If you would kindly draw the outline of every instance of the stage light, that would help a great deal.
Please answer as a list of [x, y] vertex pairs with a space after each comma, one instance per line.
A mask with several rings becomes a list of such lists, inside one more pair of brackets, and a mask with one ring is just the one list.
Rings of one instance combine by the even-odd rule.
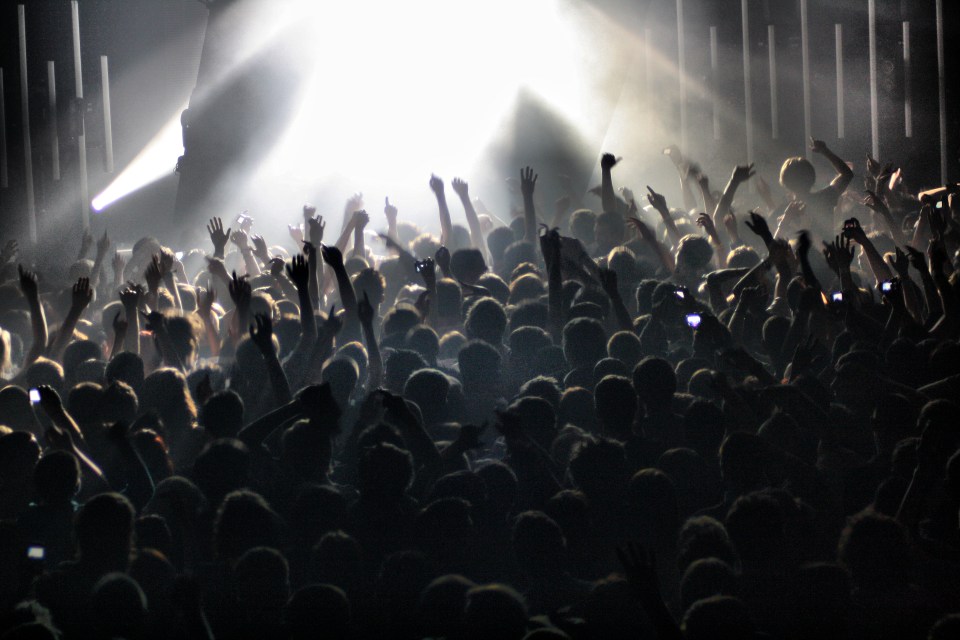
[[99, 212], [123, 197], [148, 185], [173, 172], [178, 158], [183, 151], [180, 114], [188, 105], [184, 104], [158, 132], [143, 149], [104, 190], [93, 199], [91, 204], [95, 212]]

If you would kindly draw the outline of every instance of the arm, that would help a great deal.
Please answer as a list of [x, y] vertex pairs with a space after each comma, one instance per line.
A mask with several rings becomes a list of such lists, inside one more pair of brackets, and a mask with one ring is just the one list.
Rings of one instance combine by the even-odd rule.
[[231, 240], [238, 248], [242, 256], [246, 270], [247, 275], [251, 277], [260, 275], [261, 271], [256, 259], [250, 246], [248, 234], [242, 230], [237, 230], [231, 236]]
[[27, 301], [30, 312], [32, 333], [32, 342], [31, 347], [24, 361], [24, 370], [45, 352], [47, 347], [48, 335], [48, 329], [43, 308], [40, 301], [36, 274], [23, 269], [22, 265], [18, 265], [18, 271], [20, 279], [20, 288]]
[[103, 237], [97, 243], [95, 261], [90, 275], [91, 287], [95, 289], [99, 282], [100, 275], [105, 257], [111, 243], [105, 230]]
[[271, 385], [278, 405], [282, 405], [290, 401], [291, 393], [288, 381], [278, 358], [276, 349], [273, 340], [273, 330], [271, 318], [263, 314], [257, 314], [255, 318], [256, 324], [250, 327], [249, 332], [250, 337], [260, 352], [266, 364]]
[[[608, 211], [615, 212], [619, 210], [618, 204], [612, 181], [612, 169], [618, 162], [618, 158], [608, 153], [604, 153], [601, 157], [601, 198], [603, 210]], [[533, 238], [527, 237], [528, 242]]]
[[726, 252], [716, 227], [711, 217], [705, 213], [700, 213], [696, 219], [697, 224], [703, 228], [707, 235], [709, 242], [713, 246], [718, 265], [721, 269], [727, 267], [726, 258]]
[[748, 165], [739, 165], [735, 167], [713, 214], [715, 225], [722, 220], [725, 215], [729, 212], [738, 187], [756, 174], [752, 164]]
[[560, 254], [561, 250], [559, 233], [555, 230], [547, 230], [540, 238], [540, 246], [548, 273], [548, 300], [550, 331], [555, 344], [560, 344], [562, 339], [563, 322], [562, 299], [562, 273], [560, 261]]
[[260, 448], [265, 439], [278, 428], [284, 424], [301, 416], [303, 412], [302, 405], [298, 399], [292, 399], [247, 425], [240, 431], [237, 437], [250, 448]]
[[468, 183], [458, 178], [454, 178], [452, 185], [453, 189], [460, 199], [465, 212], [465, 216], [470, 230], [471, 244], [486, 256], [486, 249], [482, 231], [477, 213], [469, 196], [468, 187]]
[[365, 226], [369, 223], [369, 215], [363, 210], [354, 213], [356, 220], [354, 227], [354, 244], [353, 255], [366, 259], [366, 255], [364, 235]]
[[321, 251], [324, 262], [328, 264], [335, 273], [342, 306], [345, 313], [344, 324], [351, 336], [357, 328], [358, 319], [357, 312], [357, 299], [352, 283], [344, 266], [342, 253], [334, 247], [328, 247], [322, 246]]
[[218, 327], [213, 315], [212, 306], [216, 298], [216, 293], [214, 289], [207, 291], [197, 288], [197, 314], [203, 322], [205, 331], [205, 335], [211, 354], [214, 358], [218, 358], [220, 354], [220, 341]]
[[230, 228], [224, 231], [222, 221], [218, 216], [210, 219], [207, 226], [207, 230], [214, 248], [214, 257], [223, 260], [225, 256], [225, 247], [230, 238]]
[[885, 225], [898, 246], [902, 246], [908, 243], [901, 227], [894, 219], [889, 207], [884, 199], [876, 193], [869, 190], [865, 192], [865, 196], [862, 203], [869, 208], [884, 220]]
[[436, 299], [436, 271], [435, 262], [431, 257], [416, 263], [416, 268], [423, 280], [430, 303], [429, 306], [429, 323], [434, 327], [438, 326], [439, 320], [439, 315], [438, 306]]
[[174, 265], [175, 257], [173, 253], [167, 250], [162, 250], [160, 256], [160, 262], [161, 272], [165, 287], [171, 294], [174, 299], [175, 307], [182, 311], [182, 303], [178, 286], [177, 288]]
[[141, 285], [135, 285], [132, 287], [127, 287], [120, 291], [120, 301], [124, 308], [124, 312], [127, 325], [127, 329], [124, 342], [124, 350], [133, 353], [140, 354], [140, 337], [139, 306], [144, 293]]
[[432, 175], [429, 182], [429, 185], [435, 196], [438, 204], [441, 231], [440, 244], [444, 246], [448, 246], [452, 232], [452, 222], [447, 202], [445, 196], [443, 181], [439, 177]]
[[367, 389], [377, 389], [381, 384], [383, 373], [383, 365], [382, 358], [376, 338], [373, 324], [375, 313], [366, 292], [364, 292], [364, 299], [358, 302], [358, 312], [368, 353], [367, 384]]
[[811, 139], [811, 150], [827, 159], [836, 171], [837, 175], [832, 181], [830, 186], [835, 189], [838, 195], [842, 194], [846, 189], [850, 183], [853, 177], [853, 172], [842, 159], [831, 151], [828, 147], [825, 142], [821, 140]]
[[111, 348], [110, 357], [111, 359], [123, 350], [123, 346], [125, 341], [128, 325], [127, 321], [120, 316], [125, 312], [123, 312], [118, 310], [112, 322], [112, 326], [114, 333], [114, 340]]
[[302, 253], [294, 256], [286, 268], [287, 273], [296, 288], [298, 297], [299, 313], [301, 329], [300, 343], [311, 344], [316, 339], [317, 331], [314, 309], [309, 290], [310, 280], [310, 268]]
[[851, 220], [854, 224], [849, 227], [845, 225], [844, 231], [844, 235], [859, 244], [867, 258], [877, 283], [883, 280], [892, 278], [892, 274], [889, 268], [861, 226], [858, 220], [855, 218]]
[[60, 362], [64, 351], [71, 340], [76, 324], [83, 312], [92, 300], [93, 293], [90, 287], [89, 279], [81, 277], [73, 287], [71, 307], [61, 325], [56, 339], [50, 349], [50, 358]]
[[534, 201], [534, 191], [538, 176], [529, 166], [520, 171], [521, 179], [521, 190], [524, 206], [524, 238], [527, 242], [534, 243], [536, 238], [537, 232], [536, 212]]
[[674, 273], [676, 267], [674, 259], [671, 253], [659, 242], [651, 229], [642, 221], [638, 218], [632, 217], [627, 219], [627, 222], [635, 228], [641, 236], [644, 241], [651, 245], [659, 259], [666, 273], [670, 274]]
[[656, 192], [648, 185], [647, 188], [649, 192], [647, 198], [649, 203], [658, 213], [661, 217], [664, 223], [671, 240], [675, 244], [681, 239], [681, 235], [671, 215], [664, 196]]
[[398, 210], [396, 206], [392, 205], [389, 201], [389, 197], [385, 197], [385, 203], [384, 212], [388, 225], [387, 235], [395, 241], [398, 241], [398, 231], [397, 227], [398, 215]]
[[700, 190], [704, 205], [705, 211], [710, 212], [715, 211], [717, 204], [710, 189], [708, 176], [705, 173], [701, 172], [697, 176], [697, 183]]
[[618, 286], [617, 273], [613, 269], [600, 268], [600, 274], [601, 284], [610, 299], [612, 308], [618, 324], [618, 329], [633, 332], [633, 322], [619, 292]]

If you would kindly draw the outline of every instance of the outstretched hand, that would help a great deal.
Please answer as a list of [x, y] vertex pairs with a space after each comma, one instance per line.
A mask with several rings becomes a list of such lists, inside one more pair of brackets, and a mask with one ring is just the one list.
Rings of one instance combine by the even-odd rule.
[[237, 308], [244, 308], [249, 307], [252, 294], [252, 289], [250, 284], [245, 276], [238, 276], [234, 270], [228, 287], [229, 293], [234, 303]]
[[302, 254], [296, 254], [286, 266], [286, 272], [289, 278], [298, 290], [305, 290], [308, 285], [309, 277], [309, 266], [306, 257]]
[[649, 184], [647, 187], [648, 192], [647, 199], [649, 203], [652, 207], [663, 215], [665, 212], [669, 213], [666, 198], [661, 194], [655, 191]]
[[769, 244], [773, 238], [766, 220], [763, 216], [753, 211], [751, 211], [749, 215], [749, 219], [744, 221], [744, 223], [751, 231], [762, 239], [765, 244]]
[[441, 178], [437, 176], [432, 174], [429, 182], [429, 186], [436, 196], [439, 197], [444, 195], [444, 184]]
[[89, 278], [79, 278], [77, 282], [73, 287], [71, 301], [73, 310], [80, 312], [88, 306], [92, 299], [93, 295], [93, 291], [90, 286]]
[[264, 314], [255, 314], [255, 323], [250, 326], [249, 333], [251, 340], [260, 351], [266, 355], [274, 353], [273, 334], [273, 326], [270, 317]]
[[607, 170], [612, 169], [621, 160], [612, 154], [608, 153], [604, 153], [601, 157], [600, 163], [602, 169]]
[[222, 255], [231, 235], [231, 229], [229, 228], [224, 231], [222, 220], [218, 217], [211, 218], [207, 226], [207, 230], [215, 250], [215, 255]]
[[469, 197], [468, 192], [469, 186], [467, 182], [459, 178], [454, 178], [451, 184], [454, 191], [461, 199], [465, 199]]
[[747, 165], [737, 165], [734, 170], [731, 177], [731, 181], [739, 184], [745, 182], [755, 175], [754, 163]]
[[37, 275], [30, 271], [24, 269], [22, 265], [18, 265], [19, 282], [21, 291], [26, 298], [33, 299], [38, 296], [38, 286]]
[[321, 255], [324, 262], [334, 269], [338, 269], [343, 268], [344, 264], [342, 252], [335, 246], [320, 245]]
[[385, 197], [385, 201], [384, 212], [386, 219], [387, 217], [388, 224], [395, 224], [397, 220], [398, 212], [397, 207], [389, 202], [389, 197]]
[[520, 174], [521, 181], [520, 182], [521, 193], [525, 198], [532, 197], [535, 189], [536, 182], [538, 178], [538, 174], [535, 174], [531, 167], [528, 166], [523, 169], [521, 169]]

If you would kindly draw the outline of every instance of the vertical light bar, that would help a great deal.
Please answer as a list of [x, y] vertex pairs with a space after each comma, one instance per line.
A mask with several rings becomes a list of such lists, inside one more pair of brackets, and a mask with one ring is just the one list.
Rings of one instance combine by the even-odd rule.
[[710, 26], [709, 32], [710, 36], [710, 56], [711, 72], [712, 94], [713, 128], [713, 136], [715, 141], [720, 139], [720, 122], [719, 113], [720, 109], [719, 92], [720, 83], [718, 75], [719, 71], [718, 58], [718, 26]]
[[944, 20], [943, 15], [943, 0], [936, 0], [936, 29], [938, 72], [939, 118], [940, 152], [941, 178], [941, 184], [947, 184], [947, 126], [945, 80]]
[[112, 137], [112, 125], [109, 78], [108, 57], [103, 54], [100, 59], [101, 65], [102, 102], [103, 108], [104, 132], [105, 158], [105, 171], [112, 174], [114, 170], [113, 140]]
[[0, 188], [6, 188], [9, 186], [8, 177], [8, 165], [7, 148], [6, 131], [4, 77], [2, 67], [0, 67]]
[[683, 0], [677, 0], [676, 6], [677, 14], [678, 58], [680, 114], [680, 131], [681, 149], [684, 154], [688, 153], [687, 136], [687, 97], [686, 74], [684, 21]]
[[753, 123], [752, 89], [749, 27], [748, 0], [741, 0], [742, 35], [743, 43], [743, 65], [744, 81], [745, 111], [747, 164], [753, 163], [753, 140], [754, 136]]
[[912, 81], [911, 58], [910, 33], [910, 22], [905, 20], [902, 24], [903, 42], [904, 85], [904, 106], [905, 128], [905, 136], [909, 138], [912, 137]]
[[645, 75], [644, 79], [645, 83], [645, 99], [647, 104], [648, 124], [653, 127], [654, 121], [654, 110], [650, 106], [653, 102], [654, 89], [653, 84], [653, 70], [654, 68], [652, 58], [653, 53], [652, 38], [652, 30], [649, 28], [644, 28], [644, 53]]
[[804, 127], [804, 146], [808, 160], [811, 156], [812, 152], [808, 143], [812, 135], [811, 94], [809, 39], [808, 5], [807, 0], [801, 0], [800, 4], [801, 18], [801, 44], [802, 66], [803, 111]]
[[49, 130], [51, 159], [52, 177], [54, 181], [59, 181], [61, 177], [60, 169], [59, 148], [58, 119], [55, 74], [55, 65], [54, 61], [47, 61], [48, 105], [49, 120], [48, 124]]
[[837, 119], [837, 136], [839, 140], [845, 138], [845, 123], [844, 66], [843, 43], [843, 31], [842, 24], [836, 22], [835, 26], [835, 48], [836, 70], [836, 97]]
[[89, 215], [90, 203], [87, 170], [86, 145], [85, 138], [84, 110], [82, 102], [83, 94], [80, 41], [79, 12], [77, 0], [71, 0], [71, 4], [75, 82], [75, 96], [77, 100], [79, 133], [78, 138], [78, 157], [82, 221], [84, 230], [89, 231]]
[[868, 11], [869, 33], [868, 41], [869, 51], [870, 101], [871, 129], [871, 154], [876, 159], [880, 160], [879, 141], [879, 115], [878, 92], [877, 61], [876, 34], [876, 5], [875, 0], [868, 0]]
[[769, 77], [770, 89], [771, 129], [771, 135], [774, 140], [779, 139], [779, 131], [778, 84], [776, 60], [776, 39], [775, 26], [771, 24], [768, 28]]
[[20, 4], [18, 10], [21, 104], [24, 152], [27, 205], [30, 238], [32, 243], [37, 243], [37, 227], [33, 171], [32, 147], [30, 129], [26, 39], [25, 20], [25, 6]]

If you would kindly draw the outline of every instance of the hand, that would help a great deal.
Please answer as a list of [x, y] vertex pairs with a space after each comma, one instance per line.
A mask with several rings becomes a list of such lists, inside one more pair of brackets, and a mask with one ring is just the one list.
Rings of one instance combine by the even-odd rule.
[[601, 157], [600, 163], [603, 170], [609, 170], [613, 168], [621, 159], [616, 157], [609, 153], [604, 153]]
[[910, 265], [914, 267], [918, 271], [923, 272], [927, 271], [927, 266], [923, 252], [920, 251], [908, 245], [905, 247]]
[[63, 404], [60, 396], [56, 390], [50, 386], [46, 385], [40, 385], [36, 388], [39, 394], [39, 405], [49, 416], [57, 415], [63, 411]]
[[121, 281], [126, 262], [119, 252], [115, 252], [115, 254], [112, 260], [111, 265], [117, 282]]
[[737, 226], [736, 216], [731, 212], [724, 215], [722, 221], [724, 226], [731, 238], [739, 240], [739, 232]]
[[369, 300], [368, 294], [365, 290], [363, 293], [363, 299], [358, 301], [358, 318], [363, 325], [372, 325], [375, 313], [372, 305]]
[[717, 230], [712, 217], [705, 213], [700, 213], [697, 218], [696, 222], [698, 226], [701, 226], [710, 238], [714, 239], [718, 238]]
[[663, 215], [669, 215], [666, 198], [661, 194], [655, 191], [649, 185], [647, 186], [648, 192], [647, 199], [652, 207]]
[[808, 232], [804, 230], [798, 233], [797, 240], [797, 252], [798, 256], [803, 257], [807, 255], [812, 245], [810, 236]]
[[601, 267], [599, 270], [599, 277], [602, 288], [607, 295], [612, 298], [619, 295], [618, 284], [618, 279], [616, 271], [612, 269]]
[[441, 246], [435, 254], [434, 258], [437, 265], [445, 275], [450, 273], [451, 253], [445, 246]]
[[230, 239], [242, 252], [249, 250], [249, 240], [248, 235], [243, 229], [239, 229], [231, 234]]
[[305, 222], [315, 216], [317, 210], [315, 206], [311, 204], [307, 203], [303, 205], [302, 210], [303, 217]]
[[297, 394], [297, 398], [309, 420], [313, 422], [325, 422], [332, 420], [339, 419], [341, 411], [333, 397], [329, 382], [324, 384], [307, 386]]
[[293, 256], [290, 263], [286, 265], [286, 272], [288, 276], [298, 290], [302, 291], [306, 290], [309, 280], [309, 265], [306, 257], [302, 254], [298, 254]]
[[296, 242], [298, 246], [304, 242], [304, 238], [303, 229], [298, 225], [287, 225], [288, 232], [292, 239]]
[[240, 229], [249, 235], [250, 230], [254, 221], [252, 217], [248, 215], [248, 211], [244, 210], [238, 217], [237, 221]]
[[444, 184], [441, 178], [440, 178], [435, 175], [431, 175], [429, 182], [429, 186], [436, 196], [440, 197], [444, 195]]
[[734, 170], [731, 177], [731, 182], [734, 182], [738, 184], [745, 182], [755, 175], [754, 163], [747, 165], [737, 165]]
[[849, 269], [855, 254], [855, 249], [852, 245], [850, 239], [839, 235], [835, 237], [834, 242], [829, 244], [824, 243], [824, 255], [828, 263], [834, 270], [839, 272], [840, 269]]
[[251, 286], [245, 276], [241, 277], [234, 271], [230, 282], [228, 286], [229, 293], [234, 303], [237, 308], [248, 308], [251, 300], [252, 292]]
[[207, 230], [215, 250], [215, 254], [222, 255], [230, 236], [231, 231], [229, 228], [224, 232], [222, 221], [219, 217], [211, 218], [207, 226]]
[[209, 317], [212, 312], [212, 307], [216, 299], [216, 291], [212, 288], [208, 290], [197, 288], [197, 314], [204, 318]]
[[888, 206], [884, 199], [876, 193], [870, 190], [866, 190], [864, 197], [861, 202], [862, 204], [878, 214], [885, 216], [889, 215], [890, 211]]
[[534, 173], [531, 167], [528, 166], [520, 171], [520, 183], [521, 193], [524, 198], [532, 198], [534, 193], [536, 182], [539, 175]]
[[910, 261], [906, 253], [898, 247], [895, 247], [895, 255], [887, 261], [896, 273], [901, 276], [901, 280], [905, 281], [908, 277]]
[[18, 265], [19, 282], [21, 291], [25, 297], [32, 300], [38, 298], [38, 283], [36, 274], [28, 270], [24, 270], [22, 265]]
[[363, 199], [363, 193], [357, 192], [350, 197], [347, 201], [345, 207], [345, 211], [351, 213], [355, 211], [360, 210], [364, 208]]
[[342, 253], [336, 246], [331, 246], [321, 245], [321, 255], [324, 262], [334, 269], [342, 269], [344, 265]]
[[176, 259], [175, 255], [167, 249], [162, 249], [159, 255], [159, 260], [160, 272], [164, 277], [172, 273], [174, 268], [174, 264]]
[[[315, 246], [321, 246], [324, 237], [326, 225], [322, 216], [316, 216], [307, 220], [307, 226], [309, 242]], [[356, 220], [356, 213], [354, 213], [353, 220]]]
[[630, 217], [625, 220], [640, 234], [642, 239], [648, 242], [655, 242], [656, 238], [652, 229], [641, 220], [635, 217]]
[[389, 197], [386, 197], [385, 200], [384, 213], [389, 225], [393, 225], [396, 223], [398, 215], [398, 210], [396, 206], [392, 205], [389, 201]]
[[79, 278], [76, 284], [73, 286], [71, 302], [73, 310], [80, 312], [88, 306], [92, 299], [93, 295], [93, 291], [90, 286], [89, 278]]
[[229, 280], [229, 275], [222, 260], [218, 258], [213, 258], [208, 256], [206, 259], [208, 267], [208, 270], [210, 274], [223, 280]]
[[825, 153], [828, 149], [827, 145], [823, 140], [815, 139], [811, 137], [810, 140], [810, 150], [815, 153], [821, 154]]
[[4, 247], [0, 251], [0, 265], [4, 265], [16, 258], [19, 252], [18, 244], [16, 240], [12, 239], [5, 243]]
[[550, 229], [543, 225], [542, 227], [543, 233], [539, 236], [541, 251], [548, 270], [552, 269], [557, 265], [560, 258], [561, 250], [561, 241], [558, 229]]
[[362, 231], [370, 221], [370, 218], [368, 214], [365, 210], [358, 210], [353, 213], [353, 217], [354, 225], [355, 229], [359, 229]]
[[101, 258], [101, 259], [105, 256], [111, 245], [111, 242], [108, 236], [106, 230], [103, 235], [97, 242], [97, 256]]
[[846, 238], [851, 239], [861, 244], [866, 240], [866, 234], [857, 218], [851, 218], [843, 222], [844, 224], [841, 235]]
[[270, 258], [268, 248], [265, 239], [260, 235], [253, 235], [251, 239], [253, 244], [253, 252], [255, 256], [263, 262], [268, 262]]
[[758, 213], [751, 211], [749, 215], [749, 219], [744, 221], [746, 226], [755, 234], [767, 243], [772, 240], [772, 235], [769, 229], [766, 219]]
[[112, 322], [112, 327], [115, 335], [125, 333], [128, 327], [128, 323], [126, 319], [121, 317], [124, 313], [122, 311], [118, 311], [115, 316]]
[[789, 269], [793, 258], [792, 251], [788, 242], [782, 239], [776, 239], [768, 247], [770, 262], [774, 265], [781, 269]]
[[145, 279], [151, 292], [158, 290], [161, 281], [163, 277], [163, 272], [160, 263], [159, 255], [153, 255], [144, 275]]
[[428, 289], [432, 289], [435, 285], [436, 281], [435, 263], [432, 258], [425, 258], [427, 259], [415, 263], [416, 270], [421, 276], [427, 286]]
[[631, 189], [627, 187], [621, 187], [619, 190], [621, 196], [625, 202], [630, 203], [635, 202], [635, 196]]
[[268, 355], [274, 353], [273, 334], [273, 326], [270, 317], [264, 314], [256, 314], [254, 319], [256, 324], [250, 326], [249, 333], [251, 340], [263, 355]]
[[141, 314], [145, 321], [145, 328], [155, 334], [165, 333], [167, 328], [167, 319], [160, 311], [150, 311], [149, 313], [141, 312]]
[[323, 326], [324, 332], [330, 336], [336, 336], [342, 328], [343, 322], [341, 318], [336, 313], [336, 305], [332, 305]]
[[467, 182], [459, 178], [454, 178], [451, 184], [454, 191], [461, 199], [465, 199], [469, 198], [468, 191], [469, 186]]
[[141, 300], [144, 294], [144, 289], [140, 284], [131, 284], [119, 292], [120, 301], [125, 309], [137, 309], [140, 305]]

